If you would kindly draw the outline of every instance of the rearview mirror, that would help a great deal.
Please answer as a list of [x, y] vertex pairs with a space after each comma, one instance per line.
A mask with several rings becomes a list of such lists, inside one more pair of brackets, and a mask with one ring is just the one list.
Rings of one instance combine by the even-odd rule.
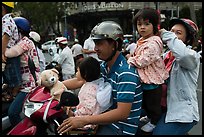
[[70, 92], [66, 92], [66, 91], [62, 93], [59, 104], [58, 104], [54, 107], [56, 110], [60, 110], [62, 108], [60, 107], [67, 106], [71, 106], [69, 107], [76, 106], [79, 104], [79, 100], [78, 96]]

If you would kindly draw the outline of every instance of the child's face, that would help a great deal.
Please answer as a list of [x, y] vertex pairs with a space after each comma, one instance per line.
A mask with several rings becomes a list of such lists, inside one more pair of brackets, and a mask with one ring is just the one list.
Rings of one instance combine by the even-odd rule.
[[171, 32], [173, 32], [177, 35], [178, 39], [182, 40], [184, 43], [186, 40], [186, 33], [187, 35], [185, 27], [181, 24], [176, 24], [171, 28]]
[[80, 70], [81, 69], [77, 68], [76, 77], [78, 80], [84, 80], [81, 76]]
[[153, 32], [153, 27], [152, 23], [148, 22], [150, 21], [148, 20], [139, 19], [137, 22], [137, 26], [138, 32], [144, 39], [148, 38], [154, 35]]

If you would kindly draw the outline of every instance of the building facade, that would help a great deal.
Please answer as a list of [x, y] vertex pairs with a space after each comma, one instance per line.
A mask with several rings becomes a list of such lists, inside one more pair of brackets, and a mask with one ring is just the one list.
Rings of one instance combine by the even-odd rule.
[[[107, 20], [110, 20], [115, 21], [120, 24], [123, 29], [125, 35], [126, 34], [132, 34], [135, 30], [133, 27], [132, 23], [132, 19], [135, 14], [136, 14], [138, 10], [144, 7], [149, 7], [157, 9], [163, 14], [165, 18], [168, 18], [175, 17], [179, 16], [179, 8], [180, 8], [186, 4], [190, 4], [189, 3], [183, 2], [66, 2], [66, 8], [67, 6], [65, 17], [67, 18], [64, 18], [66, 25], [62, 25], [62, 30], [68, 30], [71, 40], [75, 37], [77, 37], [82, 45], [84, 41], [84, 40], [89, 37], [90, 33], [90, 32], [94, 26], [100, 22]], [[192, 2], [195, 10], [202, 8], [202, 2]]]

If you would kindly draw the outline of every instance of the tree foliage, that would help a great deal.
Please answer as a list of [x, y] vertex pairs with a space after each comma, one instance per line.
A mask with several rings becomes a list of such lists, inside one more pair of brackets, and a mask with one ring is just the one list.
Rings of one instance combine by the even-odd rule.
[[[61, 33], [59, 29], [59, 23], [62, 19], [62, 16], [64, 16], [64, 5], [63, 7], [64, 2], [16, 2], [15, 4], [14, 13], [16, 12], [21, 15], [20, 16], [24, 17], [29, 20], [33, 30], [37, 31], [38, 32], [43, 36], [44, 34], [44, 36], [48, 35], [50, 28], [52, 29], [54, 34], [58, 35]], [[57, 27], [54, 26], [57, 24]]]

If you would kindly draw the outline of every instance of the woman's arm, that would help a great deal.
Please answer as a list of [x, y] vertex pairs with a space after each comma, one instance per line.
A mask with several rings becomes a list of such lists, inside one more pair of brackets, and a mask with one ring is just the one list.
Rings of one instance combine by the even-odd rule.
[[2, 37], [2, 54], [4, 54], [6, 50], [7, 46], [9, 42], [10, 36], [9, 38], [9, 34], [8, 36], [5, 32], [4, 35]]
[[10, 48], [7, 48], [5, 52], [5, 56], [9, 58], [16, 57], [22, 54], [23, 52], [24, 54], [24, 49], [20, 46], [18, 45], [16, 45]]
[[179, 40], [176, 35], [172, 32], [161, 29], [163, 30], [160, 30], [162, 40], [169, 48], [172, 52], [179, 64], [183, 67], [187, 69], [194, 69], [196, 68], [199, 61], [200, 61], [200, 57], [198, 53], [195, 51], [187, 47], [188, 46], [184, 44], [183, 41]]

